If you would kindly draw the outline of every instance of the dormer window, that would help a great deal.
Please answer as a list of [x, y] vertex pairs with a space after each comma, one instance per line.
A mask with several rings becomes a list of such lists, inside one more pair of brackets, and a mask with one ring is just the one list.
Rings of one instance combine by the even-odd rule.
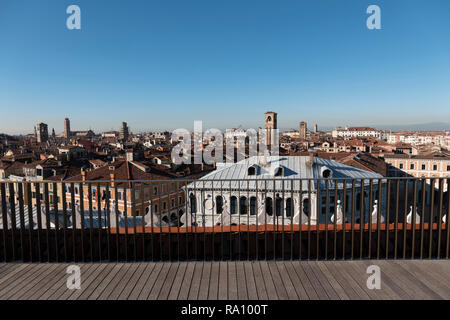
[[326, 178], [332, 178], [332, 173], [331, 169], [330, 169], [327, 167], [322, 167], [321, 170], [321, 174], [322, 178], [328, 179]]
[[249, 167], [248, 166], [247, 172], [248, 176], [254, 176], [258, 174], [258, 169], [259, 169], [258, 165], [255, 164], [253, 165]]
[[282, 176], [284, 175], [284, 171], [282, 167], [277, 167], [276, 169], [275, 167], [274, 174], [275, 177]]

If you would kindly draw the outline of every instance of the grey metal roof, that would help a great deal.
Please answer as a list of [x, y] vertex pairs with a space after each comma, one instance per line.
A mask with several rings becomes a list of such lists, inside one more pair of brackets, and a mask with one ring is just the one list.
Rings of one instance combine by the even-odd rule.
[[[302, 181], [302, 191], [308, 191], [308, 180], [300, 180], [303, 179], [321, 179], [321, 168], [326, 167], [332, 171], [332, 179], [379, 179], [383, 177], [379, 174], [345, 165], [336, 161], [314, 157], [312, 163], [309, 156], [268, 156], [265, 161], [263, 156], [255, 156], [232, 164], [227, 164], [208, 174], [203, 177], [196, 182], [191, 183], [188, 187], [190, 189], [209, 189], [213, 188], [218, 191], [221, 187], [224, 191], [232, 189], [253, 190], [257, 187], [259, 191], [265, 189], [272, 190], [275, 183], [275, 190], [283, 190], [283, 184], [286, 191], [290, 191], [292, 182], [292, 190], [297, 191], [300, 189], [300, 181]], [[283, 176], [274, 176], [274, 168], [281, 167], [284, 171]], [[248, 175], [248, 168], [254, 165], [257, 169], [257, 175]], [[317, 189], [317, 180], [312, 180], [311, 185], [311, 190]], [[343, 184], [343, 180], [338, 180], [338, 188], [342, 188]], [[325, 189], [325, 180], [321, 180], [321, 188]], [[330, 180], [329, 187], [334, 188], [334, 180]], [[347, 180], [347, 186], [351, 186], [351, 180]], [[355, 183], [356, 187], [360, 184], [360, 180]]]

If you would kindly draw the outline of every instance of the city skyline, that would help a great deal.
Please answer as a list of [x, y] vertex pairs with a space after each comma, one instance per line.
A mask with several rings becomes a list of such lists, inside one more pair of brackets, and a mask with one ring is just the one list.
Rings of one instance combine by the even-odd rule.
[[385, 126], [443, 122], [450, 118], [450, 44], [448, 40], [450, 3], [446, 1], [415, 1], [377, 2], [381, 9], [382, 30], [368, 30], [366, 25], [368, 1], [351, 1], [344, 4], [333, 1], [288, 1], [277, 7], [270, 1], [254, 3], [193, 1], [189, 3], [178, 2], [174, 5], [136, 1], [124, 7], [120, 1], [75, 1], [81, 8], [82, 21], [81, 30], [68, 30], [65, 25], [66, 9], [73, 1], [48, 1], [33, 3], [18, 1], [3, 1], [0, 5], [0, 36], [6, 49], [0, 51], [0, 107], [3, 113], [0, 123], [0, 132], [11, 134], [30, 134], [37, 122], [43, 122], [60, 134], [63, 129], [63, 119], [68, 116], [77, 130], [91, 129], [98, 131], [118, 130], [122, 121], [127, 121], [134, 132], [192, 127], [194, 120], [203, 120], [206, 127], [223, 129], [240, 126], [254, 128], [261, 126], [262, 121], [259, 115], [268, 110], [274, 110], [280, 114], [280, 128], [297, 128], [299, 120], [318, 124], [320, 129], [349, 125]]

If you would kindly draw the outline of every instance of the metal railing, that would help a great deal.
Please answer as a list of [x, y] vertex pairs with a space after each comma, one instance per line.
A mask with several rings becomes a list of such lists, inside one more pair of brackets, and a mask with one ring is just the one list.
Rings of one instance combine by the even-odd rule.
[[239, 260], [298, 259], [302, 260], [383, 259], [448, 259], [450, 246], [448, 217], [450, 212], [449, 178], [368, 178], [362, 179], [277, 179], [213, 180], [93, 181], [72, 181], [68, 182], [36, 181], [32, 182], [0, 181], [0, 261], [50, 262], [205, 260]]

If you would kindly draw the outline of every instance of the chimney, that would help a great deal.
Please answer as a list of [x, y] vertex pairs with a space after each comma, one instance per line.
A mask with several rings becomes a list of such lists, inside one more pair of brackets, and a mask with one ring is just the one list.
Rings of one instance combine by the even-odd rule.
[[81, 167], [81, 174], [83, 183], [85, 180], [86, 182], [86, 172], [83, 167], [82, 169]]

